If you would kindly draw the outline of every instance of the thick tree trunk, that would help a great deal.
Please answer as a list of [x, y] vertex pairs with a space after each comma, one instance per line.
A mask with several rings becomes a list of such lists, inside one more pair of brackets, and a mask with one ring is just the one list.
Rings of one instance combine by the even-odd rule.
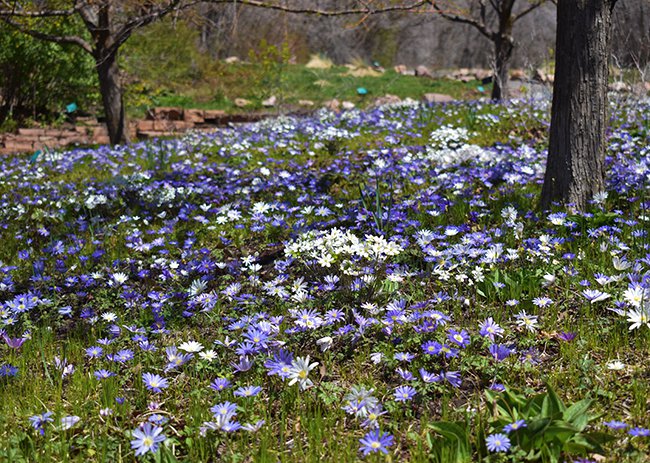
[[549, 208], [553, 201], [572, 205], [583, 211], [595, 194], [604, 190], [605, 184], [604, 163], [605, 159], [608, 69], [610, 30], [613, 6], [616, 0], [559, 0], [557, 10], [556, 61], [548, 158], [541, 199], [541, 208]]
[[119, 69], [117, 61], [117, 55], [114, 53], [107, 56], [98, 53], [96, 59], [96, 66], [98, 74], [100, 89], [106, 121], [109, 137], [111, 144], [123, 144], [128, 143], [128, 133], [126, 125], [125, 112], [122, 91], [119, 78]]
[[499, 101], [508, 98], [509, 63], [514, 47], [513, 39], [510, 35], [505, 37], [498, 37], [493, 40], [495, 51], [495, 66], [493, 78], [493, 84], [491, 96], [492, 100]]

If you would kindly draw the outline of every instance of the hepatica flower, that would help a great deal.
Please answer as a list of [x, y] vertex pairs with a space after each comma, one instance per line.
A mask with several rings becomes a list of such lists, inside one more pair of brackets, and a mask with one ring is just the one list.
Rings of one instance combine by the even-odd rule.
[[360, 451], [365, 455], [372, 453], [381, 452], [388, 455], [388, 447], [393, 446], [394, 437], [388, 433], [383, 433], [377, 428], [376, 428], [366, 434], [363, 438], [358, 441], [361, 443]]
[[134, 439], [131, 442], [131, 448], [135, 450], [135, 456], [143, 455], [149, 452], [154, 453], [158, 451], [160, 442], [161, 443], [167, 438], [162, 433], [164, 428], [153, 425], [149, 422], [146, 422], [139, 428], [131, 432]]

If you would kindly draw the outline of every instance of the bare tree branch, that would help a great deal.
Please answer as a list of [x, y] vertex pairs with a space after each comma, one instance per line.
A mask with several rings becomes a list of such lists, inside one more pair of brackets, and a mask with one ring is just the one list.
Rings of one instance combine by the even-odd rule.
[[[294, 8], [261, 0], [236, 0], [239, 5], [243, 5], [280, 11], [289, 13], [300, 14], [312, 14], [320, 16], [364, 15], [401, 11], [411, 11], [430, 3], [430, 0], [415, 0], [406, 4], [399, 4], [374, 8], [372, 7], [371, 2], [359, 2], [365, 7], [359, 8], [336, 10], [327, 10], [315, 8]], [[206, 3], [225, 3], [232, 2], [232, 0], [205, 0]]]
[[429, 2], [432, 6], [435, 11], [442, 17], [451, 21], [470, 25], [478, 30], [480, 33], [489, 38], [492, 36], [492, 32], [488, 30], [487, 26], [485, 23], [478, 20], [468, 15], [466, 16], [459, 14], [448, 12], [442, 9], [438, 3], [434, 0], [429, 0]]
[[519, 14], [514, 15], [513, 22], [515, 22], [522, 18], [539, 7], [544, 3], [545, 3], [545, 0], [540, 0], [532, 3], [525, 9], [518, 13]]

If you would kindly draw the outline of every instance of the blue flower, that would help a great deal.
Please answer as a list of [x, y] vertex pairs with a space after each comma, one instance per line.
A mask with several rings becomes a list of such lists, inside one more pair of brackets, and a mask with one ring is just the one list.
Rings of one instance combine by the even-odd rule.
[[217, 391], [222, 391], [230, 386], [231, 384], [229, 380], [225, 378], [217, 378], [211, 383], [209, 387]]
[[38, 430], [41, 435], [44, 435], [44, 428], [47, 422], [51, 422], [55, 421], [51, 417], [54, 413], [48, 411], [39, 415], [35, 415], [28, 418], [32, 426], [36, 430]]
[[258, 386], [242, 386], [234, 391], [234, 395], [236, 396], [243, 397], [252, 397], [257, 395], [261, 392], [262, 388]]
[[518, 430], [522, 428], [527, 427], [525, 420], [521, 419], [516, 421], [505, 426], [503, 430], [508, 433]]
[[139, 456], [149, 452], [153, 453], [158, 452], [159, 444], [167, 438], [162, 434], [163, 428], [158, 426], [155, 426], [148, 422], [146, 422], [138, 429], [131, 432], [134, 438], [131, 442], [131, 448], [136, 450], [135, 456]]
[[492, 452], [507, 452], [511, 445], [509, 438], [504, 434], [498, 433], [488, 436], [486, 439], [486, 445], [488, 449]]
[[142, 377], [146, 387], [156, 393], [162, 392], [162, 389], [168, 387], [168, 380], [156, 374], [148, 373], [143, 373]]
[[360, 451], [362, 451], [364, 455], [368, 455], [370, 452], [375, 453], [380, 451], [386, 455], [388, 452], [387, 447], [393, 446], [394, 437], [388, 433], [383, 433], [377, 428], [367, 433], [363, 438], [358, 441], [361, 443]]
[[413, 387], [409, 386], [400, 386], [395, 389], [394, 396], [396, 401], [409, 401], [413, 399], [417, 393], [417, 392]]

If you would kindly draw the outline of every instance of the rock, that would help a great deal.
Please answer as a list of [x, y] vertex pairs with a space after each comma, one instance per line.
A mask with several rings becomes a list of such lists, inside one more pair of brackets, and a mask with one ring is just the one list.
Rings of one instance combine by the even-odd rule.
[[399, 65], [394, 66], [394, 71], [398, 74], [403, 75], [407, 75], [408, 69], [406, 65], [401, 64]]
[[523, 81], [527, 80], [527, 76], [525, 71], [521, 69], [514, 69], [510, 71], [510, 78], [513, 80], [518, 80]]
[[186, 109], [184, 112], [184, 121], [192, 123], [205, 123], [204, 111], [199, 109]]
[[631, 89], [630, 85], [620, 81], [616, 81], [608, 85], [608, 89], [611, 91], [618, 92], [627, 92], [631, 91]]
[[454, 98], [449, 95], [437, 93], [427, 93], [423, 95], [423, 100], [427, 103], [431, 104], [432, 103], [436, 103], [436, 104], [453, 102]]
[[473, 76], [469, 75], [459, 75], [456, 79], [464, 83], [467, 83], [472, 81], [476, 79]]
[[324, 102], [324, 107], [332, 111], [338, 112], [341, 108], [341, 104], [339, 100], [337, 99], [333, 99]]
[[299, 100], [298, 103], [301, 106], [310, 107], [314, 106], [315, 103], [311, 100]]
[[419, 77], [427, 77], [433, 79], [434, 77], [430, 70], [425, 66], [424, 65], [420, 65], [416, 67], [415, 71], [415, 75]]
[[483, 80], [492, 77], [493, 73], [491, 70], [485, 69], [475, 69], [474, 71], [474, 75], [477, 80]]
[[215, 122], [225, 117], [226, 113], [225, 111], [221, 110], [205, 110], [204, 109], [203, 114], [205, 121]]
[[251, 103], [249, 100], [241, 98], [236, 98], [234, 101], [235, 106], [242, 108], [247, 106], [251, 104]]
[[534, 79], [538, 81], [543, 83], [552, 82], [552, 80], [548, 74], [543, 69], [539, 68], [538, 67], [535, 71], [534, 75]]
[[355, 108], [355, 104], [349, 101], [343, 101], [341, 105], [344, 110], [351, 110]]
[[224, 62], [228, 64], [233, 64], [241, 62], [240, 58], [236, 56], [230, 56], [225, 59]]
[[183, 119], [183, 109], [175, 107], [156, 107], [149, 111], [149, 118], [155, 120], [163, 120], [178, 121]]
[[154, 129], [154, 121], [146, 120], [141, 120], [137, 121], [137, 132], [142, 132], [153, 131]]
[[382, 106], [390, 104], [394, 104], [402, 102], [401, 98], [395, 95], [390, 94], [386, 94], [386, 95], [376, 98], [370, 107], [372, 108], [376, 108]]
[[273, 95], [267, 99], [262, 101], [262, 106], [267, 107], [275, 107], [277, 102], [277, 97]]

